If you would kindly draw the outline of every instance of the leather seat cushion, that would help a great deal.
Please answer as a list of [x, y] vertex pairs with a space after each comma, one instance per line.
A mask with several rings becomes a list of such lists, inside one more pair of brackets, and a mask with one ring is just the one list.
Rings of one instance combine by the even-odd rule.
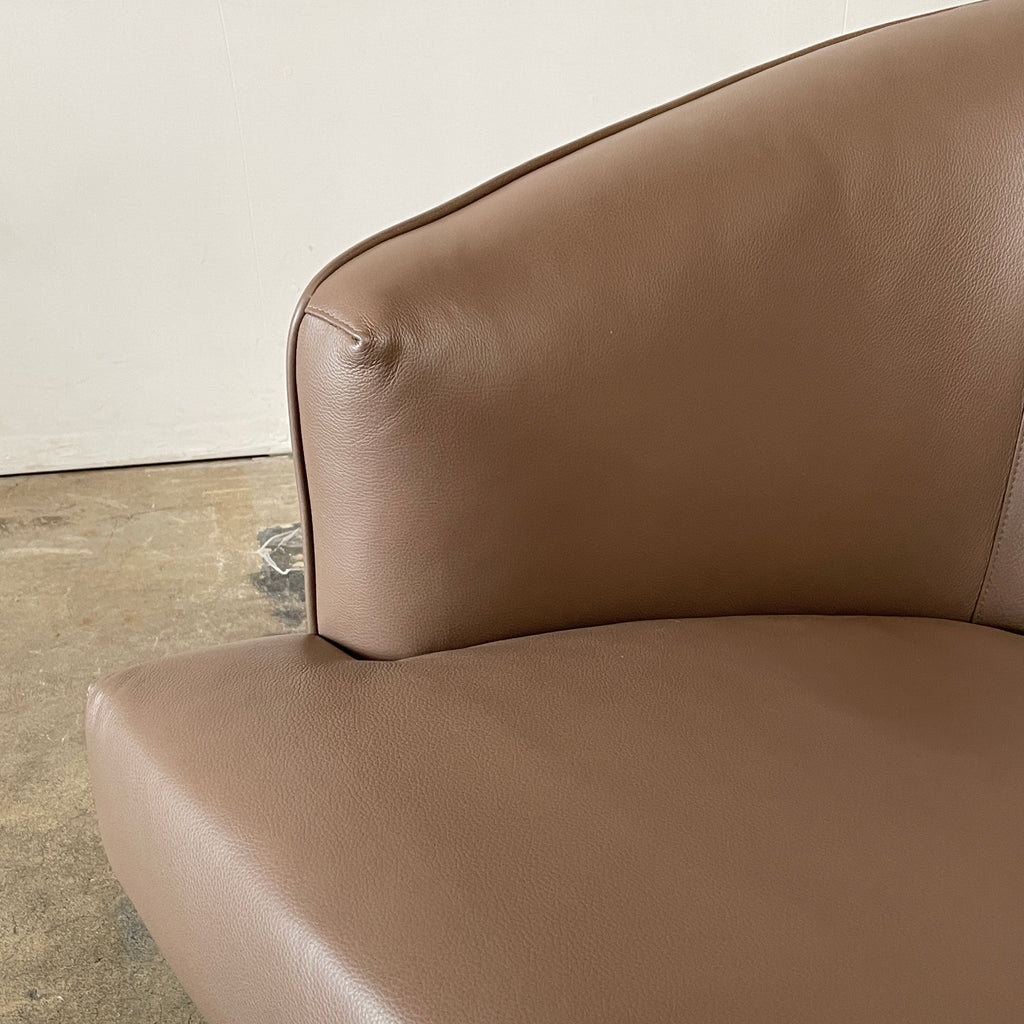
[[113, 866], [176, 972], [211, 1022], [414, 1022], [421, 1024], [616, 1022], [995, 1022], [1024, 1020], [1024, 637], [976, 625], [910, 618], [743, 617], [622, 624], [519, 639], [394, 662], [357, 662], [315, 636], [264, 639], [131, 670], [98, 685], [91, 695], [87, 731], [103, 835]]

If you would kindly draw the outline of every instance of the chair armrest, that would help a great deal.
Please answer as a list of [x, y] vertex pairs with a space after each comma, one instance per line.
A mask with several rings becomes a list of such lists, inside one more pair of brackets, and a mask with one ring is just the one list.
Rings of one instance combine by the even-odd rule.
[[1024, 7], [994, 1], [943, 12], [824, 46], [690, 98], [532, 166], [356, 251], [319, 281], [297, 319], [293, 359], [294, 411], [308, 515], [314, 629], [364, 655], [388, 658], [545, 630], [631, 619], [769, 612], [912, 614], [970, 620], [981, 594], [1014, 455], [1024, 392], [1024, 308], [1019, 191], [1024, 101]]

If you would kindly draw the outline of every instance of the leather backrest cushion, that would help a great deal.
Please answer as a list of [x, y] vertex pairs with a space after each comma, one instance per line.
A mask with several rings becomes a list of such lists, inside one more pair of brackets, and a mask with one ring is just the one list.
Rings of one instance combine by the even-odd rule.
[[527, 172], [470, 202], [374, 245], [334, 269], [312, 293], [299, 328], [294, 370], [315, 561], [316, 630], [361, 655], [389, 658], [560, 628], [636, 619], [771, 612], [901, 614], [970, 619], [980, 595], [1013, 461], [1024, 383], [1024, 4], [990, 0], [836, 42], [708, 92]]

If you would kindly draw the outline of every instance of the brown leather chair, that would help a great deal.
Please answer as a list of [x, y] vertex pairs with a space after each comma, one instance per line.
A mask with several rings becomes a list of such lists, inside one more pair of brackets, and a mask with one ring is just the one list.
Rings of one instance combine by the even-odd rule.
[[127, 671], [93, 689], [87, 718], [97, 806], [111, 863], [184, 985], [211, 1022], [474, 1022], [1019, 1022], [1024, 1019], [1024, 497], [1020, 432], [1024, 399], [1024, 4], [992, 0], [826, 44], [652, 111], [538, 159], [348, 252], [320, 274], [301, 303], [292, 341], [292, 415], [306, 541], [310, 635], [263, 639]]

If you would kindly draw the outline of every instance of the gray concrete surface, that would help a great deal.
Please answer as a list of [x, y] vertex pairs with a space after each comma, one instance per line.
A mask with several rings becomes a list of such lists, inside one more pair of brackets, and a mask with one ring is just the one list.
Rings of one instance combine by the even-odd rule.
[[83, 714], [86, 689], [95, 678], [131, 664], [210, 645], [300, 629], [304, 620], [298, 512], [290, 458], [280, 457], [18, 477], [0, 479], [0, 1021], [123, 1022], [182, 1024], [201, 1020], [110, 872], [98, 838], [84, 753]]

